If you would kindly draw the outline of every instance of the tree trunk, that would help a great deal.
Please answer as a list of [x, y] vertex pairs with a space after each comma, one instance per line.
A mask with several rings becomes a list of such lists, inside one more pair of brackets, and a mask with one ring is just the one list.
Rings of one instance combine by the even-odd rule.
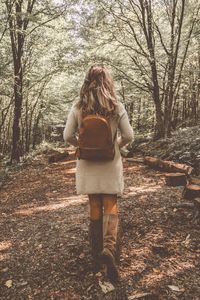
[[158, 78], [158, 74], [156, 61], [155, 52], [155, 46], [153, 33], [153, 29], [152, 25], [153, 19], [151, 8], [151, 1], [147, 2], [148, 1], [140, 1], [143, 24], [143, 29], [148, 49], [150, 58], [149, 63], [150, 63], [152, 82], [152, 95], [155, 105], [156, 125], [155, 129], [154, 138], [157, 139], [164, 137], [164, 130], [162, 114], [162, 109], [161, 105], [160, 92]]
[[23, 15], [27, 15], [31, 14], [35, 0], [28, 0], [27, 7], [27, 11], [22, 11], [23, 5], [23, 0], [20, 0], [13, 2], [9, 0], [6, 0], [5, 4], [7, 9], [11, 44], [13, 60], [14, 70], [14, 109], [13, 124], [12, 143], [11, 162], [14, 160], [18, 162], [20, 161], [20, 157], [22, 154], [22, 147], [21, 140], [20, 123], [22, 106], [23, 96], [23, 63], [22, 63], [24, 43], [24, 33], [26, 30], [29, 22], [29, 18], [25, 16], [23, 19]]
[[22, 15], [22, 1], [16, 1], [15, 6], [14, 12], [16, 17], [16, 22], [14, 23], [12, 16], [13, 12], [12, 5], [10, 1], [6, 1], [7, 10], [9, 19], [9, 26], [11, 43], [13, 59], [14, 69], [14, 108], [13, 129], [12, 146], [11, 161], [13, 160], [20, 161], [21, 151], [20, 128], [21, 109], [22, 105], [22, 84], [23, 80], [22, 61], [23, 51], [24, 37], [22, 29], [23, 24]]
[[13, 131], [12, 147], [11, 160], [15, 159], [13, 160], [19, 161], [22, 153], [20, 135], [20, 120], [21, 116], [22, 100], [22, 72], [21, 57], [18, 57], [18, 62], [14, 61], [15, 68], [14, 73], [15, 77], [14, 82], [14, 101], [15, 105], [14, 110]]

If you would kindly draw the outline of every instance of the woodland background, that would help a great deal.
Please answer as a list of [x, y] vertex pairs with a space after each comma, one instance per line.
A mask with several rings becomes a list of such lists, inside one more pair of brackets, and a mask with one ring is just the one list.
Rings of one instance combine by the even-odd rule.
[[[38, 299], [66, 300], [105, 299], [199, 300], [200, 283], [200, 176], [200, 161], [200, 0], [67, 0], [0, 0], [0, 227], [0, 298], [5, 300]], [[88, 232], [89, 204], [85, 195], [76, 195], [75, 184], [76, 169], [73, 149], [64, 144], [62, 135], [68, 112], [73, 102], [79, 98], [79, 92], [86, 72], [91, 64], [105, 64], [112, 72], [118, 99], [124, 103], [135, 132], [135, 140], [123, 154], [125, 190], [119, 201], [122, 235], [122, 250], [119, 267], [121, 283], [107, 294], [103, 293], [105, 274], [93, 274]], [[171, 174], [174, 165], [169, 160], [185, 172]], [[156, 160], [158, 164], [155, 169], [149, 169]], [[165, 161], [171, 169], [162, 169]], [[185, 197], [188, 190], [192, 190], [190, 197]], [[173, 184], [169, 185], [169, 178], [174, 178]], [[184, 179], [184, 183], [177, 183], [177, 179]]]
[[[171, 137], [174, 131], [194, 126], [198, 136], [200, 113], [200, 34], [199, 26], [200, 14], [200, 1], [170, 0], [117, 0], [113, 1], [95, 0], [86, 1], [42, 0], [0, 0], [0, 114], [0, 152], [1, 158], [9, 158], [11, 162], [15, 161], [19, 162], [22, 158], [44, 141], [62, 141], [61, 133], [66, 120], [67, 112], [72, 102], [79, 97], [79, 92], [85, 73], [93, 63], [102, 63], [110, 68], [114, 77], [117, 94], [119, 99], [124, 102], [137, 137], [142, 138], [165, 139]], [[190, 130], [186, 138], [186, 144], [191, 136]], [[197, 149], [196, 158], [200, 157], [200, 149]]]

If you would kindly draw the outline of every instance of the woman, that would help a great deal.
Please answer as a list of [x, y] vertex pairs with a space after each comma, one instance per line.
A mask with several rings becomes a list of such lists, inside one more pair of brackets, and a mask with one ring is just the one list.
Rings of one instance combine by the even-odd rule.
[[[63, 135], [65, 141], [76, 147], [78, 146], [78, 139], [75, 135], [80, 128], [83, 115], [99, 113], [100, 115], [109, 117], [112, 135], [114, 141], [115, 153], [114, 159], [109, 161], [90, 161], [82, 159], [78, 159], [76, 165], [76, 186], [77, 194], [87, 194], [89, 199], [90, 209], [90, 230], [92, 254], [96, 268], [97, 270], [101, 262], [107, 265], [107, 274], [111, 281], [117, 281], [119, 277], [115, 259], [118, 222], [118, 215], [117, 196], [122, 195], [124, 187], [123, 174], [123, 167], [120, 152], [120, 148], [133, 140], [133, 131], [128, 119], [127, 113], [122, 103], [117, 100], [114, 90], [114, 86], [112, 78], [107, 68], [97, 65], [93, 65], [88, 72], [80, 92], [80, 100], [73, 105], [69, 113]], [[121, 133], [120, 137], [115, 138], [118, 129]]]

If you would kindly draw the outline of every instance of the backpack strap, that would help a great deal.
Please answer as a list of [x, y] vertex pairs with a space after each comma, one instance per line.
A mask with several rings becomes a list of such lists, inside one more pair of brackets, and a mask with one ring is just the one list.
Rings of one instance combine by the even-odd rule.
[[[117, 123], [117, 127], [112, 141], [114, 143], [116, 139], [117, 135], [118, 125]], [[102, 117], [106, 118], [109, 123], [110, 123], [110, 116], [104, 116]], [[111, 127], [111, 124], [110, 125]]]
[[117, 135], [117, 129], [118, 129], [117, 127], [115, 134], [114, 135], [113, 142], [115, 142]]
[[116, 131], [114, 135], [113, 142], [115, 142], [117, 135], [118, 128], [119, 122], [119, 120], [117, 120], [117, 124]]
[[[112, 141], [113, 141], [113, 144], [115, 142], [117, 135], [118, 125], [117, 123], [117, 127]], [[110, 116], [104, 116], [102, 117], [106, 118], [109, 123], [110, 123]], [[110, 125], [111, 127], [111, 124]]]

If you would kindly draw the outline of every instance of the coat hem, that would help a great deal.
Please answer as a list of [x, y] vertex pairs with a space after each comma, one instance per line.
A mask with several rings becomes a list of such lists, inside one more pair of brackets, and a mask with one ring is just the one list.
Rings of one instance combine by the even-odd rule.
[[107, 192], [106, 191], [102, 192], [103, 191], [99, 192], [95, 191], [96, 192], [92, 191], [84, 192], [78, 192], [77, 190], [76, 194], [78, 195], [82, 195], [95, 194], [108, 194], [113, 195], [117, 194], [118, 197], [121, 197], [123, 194], [123, 192], [109, 192], [111, 191]]

